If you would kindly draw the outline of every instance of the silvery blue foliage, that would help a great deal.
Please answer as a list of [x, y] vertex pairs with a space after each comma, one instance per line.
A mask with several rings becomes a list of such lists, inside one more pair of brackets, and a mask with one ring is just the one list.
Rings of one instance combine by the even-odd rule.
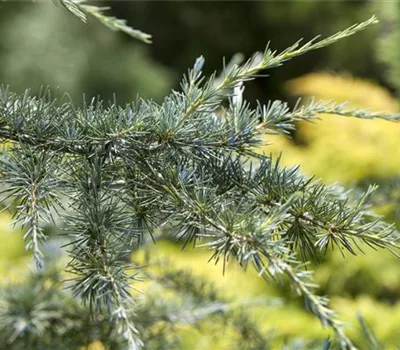
[[[154, 239], [161, 232], [172, 232], [184, 245], [189, 242], [210, 249], [212, 259], [225, 265], [229, 259], [234, 259], [245, 269], [251, 265], [267, 282], [288, 280], [294, 291], [304, 297], [306, 306], [324, 325], [332, 328], [342, 348], [354, 348], [335, 312], [328, 307], [328, 299], [317, 295], [311, 272], [303, 264], [332, 245], [356, 255], [361, 243], [394, 251], [398, 246], [398, 237], [391, 226], [383, 222], [369, 211], [368, 201], [375, 187], [369, 188], [358, 200], [350, 201], [342, 189], [326, 186], [315, 180], [302, 175], [297, 168], [283, 168], [278, 161], [255, 152], [255, 148], [264, 144], [267, 133], [287, 133], [294, 128], [296, 121], [316, 118], [319, 112], [364, 118], [378, 118], [397, 120], [398, 116], [347, 109], [332, 102], [313, 102], [291, 109], [285, 102], [275, 101], [254, 109], [243, 98], [243, 84], [295, 57], [326, 46], [366, 28], [377, 20], [373, 17], [366, 22], [356, 25], [325, 39], [315, 39], [303, 44], [299, 41], [279, 54], [267, 47], [262, 54], [257, 53], [242, 64], [229, 65], [217, 79], [217, 73], [207, 77], [202, 74], [204, 58], [200, 56], [181, 84], [181, 91], [172, 91], [161, 104], [139, 98], [124, 107], [94, 99], [78, 108], [69, 101], [55, 101], [46, 90], [39, 96], [12, 93], [7, 87], [0, 88], [0, 139], [12, 145], [0, 154], [0, 170], [5, 188], [3, 204], [15, 207], [15, 223], [26, 227], [25, 241], [40, 270], [45, 258], [42, 251], [43, 242], [48, 238], [43, 226], [56, 220], [61, 223], [58, 231], [69, 240], [67, 246], [69, 261], [66, 267], [71, 277], [68, 284], [74, 298], [83, 302], [83, 306], [94, 319], [108, 317], [110, 337], [120, 337], [131, 349], [146, 346], [140, 336], [147, 333], [138, 320], [139, 307], [130, 290], [140, 278], [138, 267], [130, 262], [129, 255], [150, 237]], [[80, 17], [86, 12], [103, 19], [100, 11], [74, 1], [62, 1], [63, 5]], [[2, 317], [6, 329], [17, 327], [12, 318]], [[13, 305], [7, 293], [7, 305]], [[122, 22], [113, 22], [121, 29]]]

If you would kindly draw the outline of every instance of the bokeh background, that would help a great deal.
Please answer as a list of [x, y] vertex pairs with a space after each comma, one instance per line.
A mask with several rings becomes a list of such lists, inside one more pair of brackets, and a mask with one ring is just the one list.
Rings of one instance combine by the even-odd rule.
[[[67, 92], [77, 105], [96, 96], [107, 100], [116, 98], [121, 105], [139, 96], [160, 101], [172, 89], [179, 89], [179, 81], [200, 54], [206, 58], [205, 72], [210, 73], [221, 69], [223, 56], [228, 60], [237, 53], [247, 56], [264, 48], [269, 40], [272, 48], [283, 49], [301, 38], [310, 39], [319, 34], [329, 35], [376, 14], [381, 22], [372, 28], [324, 49], [303, 56], [269, 72], [270, 76], [246, 84], [245, 97], [253, 104], [281, 98], [293, 105], [299, 96], [349, 101], [350, 106], [395, 113], [399, 111], [396, 69], [397, 50], [395, 33], [399, 6], [396, 2], [364, 1], [208, 1], [204, 2], [156, 1], [104, 1], [97, 4], [113, 7], [110, 13], [127, 20], [130, 25], [153, 35], [153, 45], [142, 44], [123, 34], [114, 33], [92, 19], [86, 25], [52, 2], [7, 1], [0, 4], [0, 82], [21, 93], [27, 87], [37, 92], [41, 86], [49, 86], [60, 96]], [[259, 151], [281, 155], [284, 164], [300, 164], [304, 173], [317, 176], [327, 183], [337, 182], [346, 187], [360, 190], [370, 183], [382, 183], [382, 189], [374, 200], [376, 213], [385, 215], [388, 221], [396, 223], [400, 193], [396, 178], [400, 172], [400, 126], [383, 121], [355, 120], [332, 116], [321, 116], [320, 122], [300, 124], [291, 139], [275, 136], [270, 138], [271, 144]], [[391, 350], [400, 346], [400, 260], [385, 251], [367, 251], [365, 255], [343, 257], [339, 252], [331, 252], [314, 267], [321, 293], [332, 296], [332, 305], [349, 324], [349, 333], [357, 337], [359, 326], [356, 321], [356, 313], [361, 312], [370, 325]], [[252, 316], [266, 332], [273, 330], [277, 340], [277, 349], [287, 338], [318, 339], [330, 335], [314, 318], [305, 311], [301, 301], [284, 285], [267, 286], [250, 272], [245, 274], [233, 264], [222, 278], [222, 266], [207, 264], [209, 253], [205, 250], [181, 250], [181, 245], [169, 240], [162, 240], [148, 249], [151, 254], [168, 257], [177, 266], [189, 269], [214, 283], [223, 295], [237, 301], [262, 296], [283, 298], [284, 303], [271, 303], [254, 309]], [[0, 276], [3, 282], [12, 279], [22, 279], [30, 258], [24, 249], [22, 233], [9, 226], [11, 214], [3, 213], [0, 217]], [[198, 329], [181, 331], [187, 349], [228, 348], [223, 337], [217, 339]]]

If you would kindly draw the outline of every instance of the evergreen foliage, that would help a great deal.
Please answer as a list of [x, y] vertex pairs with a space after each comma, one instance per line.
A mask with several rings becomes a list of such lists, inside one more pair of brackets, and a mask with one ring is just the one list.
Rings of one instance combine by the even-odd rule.
[[84, 22], [88, 21], [87, 20], [87, 14], [92, 16], [98, 20], [109, 28], [115, 31], [122, 31], [130, 36], [146, 43], [151, 43], [151, 35], [143, 32], [139, 30], [134, 29], [127, 25], [125, 20], [118, 19], [114, 17], [105, 16], [103, 12], [109, 10], [109, 7], [101, 7], [90, 5], [85, 4], [86, 1], [82, 0], [55, 0], [63, 6], [70, 12]]
[[[55, 343], [58, 349], [75, 349], [98, 342], [105, 348], [114, 349], [125, 349], [128, 345], [125, 339], [113, 330], [106, 313], [98, 313], [94, 320], [91, 316], [89, 308], [81, 304], [68, 293], [62, 290], [62, 277], [58, 266], [50, 264], [45, 270], [32, 274], [24, 284], [16, 283], [8, 286], [1, 291], [0, 315], [2, 325], [6, 325], [0, 335], [1, 344], [12, 343], [12, 349], [54, 349]], [[176, 334], [178, 328], [187, 325], [203, 328], [205, 319], [209, 322], [220, 322], [226, 330], [231, 329], [235, 348], [254, 349], [269, 349], [269, 335], [263, 335], [258, 326], [251, 321], [246, 310], [256, 306], [261, 301], [253, 301], [240, 305], [235, 304], [219, 296], [213, 287], [186, 271], [171, 268], [167, 261], [152, 261], [145, 275], [152, 281], [145, 301], [139, 305], [132, 319], [140, 333], [145, 349], [168, 349], [180, 347], [180, 339]], [[171, 298], [164, 298], [167, 293], [171, 294]], [[163, 271], [168, 266], [168, 274]]]
[[[369, 212], [368, 202], [376, 187], [372, 186], [357, 200], [352, 202], [344, 190], [336, 186], [326, 186], [301, 174], [298, 168], [283, 168], [278, 160], [255, 152], [255, 148], [264, 144], [263, 135], [270, 133], [287, 133], [294, 128], [294, 121], [313, 118], [322, 112], [364, 118], [398, 120], [398, 116], [352, 110], [328, 102], [314, 103], [291, 110], [284, 103], [277, 101], [253, 109], [243, 98], [243, 83], [253, 79], [293, 58], [334, 43], [366, 28], [378, 21], [374, 18], [358, 24], [325, 39], [316, 38], [303, 44], [299, 41], [282, 52], [272, 51], [268, 46], [262, 54], [256, 54], [243, 64], [224, 68], [220, 77], [202, 75], [204, 57], [199, 57], [181, 83], [181, 91], [174, 91], [160, 104], [140, 98], [125, 106], [94, 99], [78, 108], [64, 96], [59, 102], [46, 89], [37, 97], [27, 92], [21, 95], [12, 92], [6, 87], [0, 88], [0, 138], [10, 146], [1, 153], [0, 166], [4, 188], [3, 206], [15, 209], [14, 224], [24, 226], [26, 248], [32, 251], [38, 270], [44, 269], [43, 243], [48, 239], [43, 225], [57, 223], [58, 233], [68, 239], [67, 248], [70, 260], [67, 265], [69, 279], [63, 283], [73, 292], [69, 299], [60, 289], [47, 286], [40, 274], [32, 278], [25, 289], [7, 287], [2, 293], [0, 327], [8, 343], [18, 349], [25, 344], [52, 348], [53, 335], [48, 333], [50, 322], [55, 336], [68, 340], [63, 344], [71, 349], [68, 341], [89, 342], [90, 333], [83, 339], [71, 337], [80, 329], [93, 329], [110, 348], [169, 347], [174, 341], [169, 330], [175, 322], [195, 323], [207, 316], [221, 313], [230, 319], [240, 334], [239, 339], [252, 348], [268, 348], [268, 339], [241, 312], [238, 319], [229, 317], [230, 308], [226, 301], [220, 301], [212, 290], [180, 271], [159, 277], [149, 274], [148, 278], [191, 297], [192, 308], [189, 315], [181, 315], [181, 305], [172, 303], [163, 304], [159, 299], [140, 304], [131, 288], [137, 288], [141, 279], [139, 267], [130, 261], [130, 253], [150, 237], [155, 240], [161, 232], [170, 231], [184, 244], [192, 242], [211, 251], [211, 260], [225, 264], [232, 258], [245, 270], [251, 265], [266, 281], [285, 281], [303, 298], [307, 308], [326, 326], [331, 327], [341, 348], [355, 349], [335, 312], [329, 308], [327, 298], [316, 295], [311, 271], [306, 269], [306, 262], [331, 247], [357, 255], [364, 244], [377, 248], [385, 248], [396, 254], [398, 235], [393, 228]], [[80, 3], [62, 0], [63, 5], [80, 17], [85, 12], [102, 16], [100, 10], [90, 11]], [[164, 321], [160, 332], [151, 333], [160, 320]], [[52, 277], [49, 281], [59, 283], [59, 277]], [[159, 346], [149, 344], [160, 339]]]

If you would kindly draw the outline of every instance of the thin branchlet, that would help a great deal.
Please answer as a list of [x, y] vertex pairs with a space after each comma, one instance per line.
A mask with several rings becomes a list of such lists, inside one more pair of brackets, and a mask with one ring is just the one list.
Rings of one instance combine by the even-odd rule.
[[86, 4], [87, 1], [81, 0], [52, 0], [61, 5], [72, 14], [79, 19], [85, 23], [87, 22], [87, 15], [91, 16], [97, 19], [98, 21], [112, 30], [116, 31], [120, 31], [136, 39], [146, 43], [150, 45], [152, 36], [139, 30], [131, 28], [125, 21], [112, 16], [105, 16], [104, 11], [110, 10], [110, 7], [100, 7]]

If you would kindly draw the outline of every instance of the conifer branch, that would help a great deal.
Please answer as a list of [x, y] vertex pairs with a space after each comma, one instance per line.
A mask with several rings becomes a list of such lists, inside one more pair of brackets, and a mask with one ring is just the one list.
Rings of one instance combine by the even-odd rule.
[[71, 273], [76, 276], [72, 286], [73, 294], [82, 298], [84, 302], [89, 304], [89, 309], [93, 312], [98, 312], [104, 308], [109, 312], [111, 321], [116, 324], [117, 332], [127, 340], [131, 349], [140, 348], [142, 344], [137, 335], [137, 330], [132, 321], [132, 317], [134, 306], [133, 298], [129, 290], [131, 281], [138, 280], [137, 274], [128, 274], [127, 271], [137, 269], [134, 265], [124, 260], [124, 255], [129, 253], [129, 249], [132, 245], [132, 240], [137, 240], [137, 234], [131, 220], [127, 214], [123, 205], [117, 202], [107, 187], [107, 180], [103, 174], [106, 170], [100, 159], [95, 153], [92, 158], [84, 162], [78, 167], [71, 166], [71, 185], [78, 184], [80, 190], [73, 194], [71, 204], [75, 209], [75, 214], [64, 216], [68, 220], [67, 233], [72, 239], [71, 261], [68, 266]]
[[[142, 236], [156, 228], [170, 229], [183, 244], [193, 241], [212, 250], [212, 259], [226, 263], [233, 256], [244, 269], [251, 263], [264, 279], [289, 279], [294, 289], [305, 298], [307, 307], [321, 322], [334, 330], [343, 348], [353, 348], [333, 310], [329, 310], [327, 298], [316, 296], [310, 273], [303, 268], [299, 255], [305, 260], [332, 246], [354, 254], [362, 250], [362, 244], [390, 250], [399, 249], [399, 236], [391, 227], [369, 212], [368, 202], [374, 188], [369, 189], [358, 201], [351, 202], [342, 188], [324, 185], [302, 175], [297, 168], [283, 168], [269, 157], [258, 155], [255, 161], [254, 147], [263, 144], [262, 136], [270, 130], [286, 133], [293, 128], [296, 121], [313, 119], [322, 112], [364, 118], [400, 119], [395, 116], [351, 110], [345, 110], [344, 106], [323, 102], [289, 109], [287, 105], [278, 101], [253, 109], [242, 98], [242, 83], [256, 77], [261, 71], [279, 66], [290, 59], [353, 34], [377, 21], [373, 18], [321, 41], [313, 40], [303, 45], [298, 42], [280, 54], [266, 49], [263, 55], [255, 55], [242, 66], [233, 65], [215, 85], [215, 74], [207, 79], [202, 76], [203, 57], [199, 58], [182, 82], [182, 92], [174, 91], [160, 104], [140, 99], [123, 107], [113, 103], [105, 107], [102, 101], [94, 99], [77, 109], [70, 101], [58, 103], [46, 91], [38, 97], [31, 96], [29, 92], [21, 95], [11, 93], [7, 88], [0, 88], [0, 138], [2, 142], [12, 141], [16, 144], [11, 153], [3, 152], [0, 172], [5, 174], [6, 191], [17, 201], [22, 200], [23, 204], [17, 207], [17, 217], [27, 224], [35, 255], [39, 256], [40, 225], [49, 215], [49, 207], [56, 204], [59, 196], [66, 197], [66, 208], [57, 214], [64, 224], [63, 231], [70, 239], [68, 268], [74, 278], [68, 282], [74, 296], [80, 298], [93, 315], [106, 313], [112, 325], [133, 348], [140, 346], [137, 323], [135, 319], [136, 303], [130, 291], [131, 283], [138, 280], [137, 267], [129, 262], [128, 255], [142, 240]], [[230, 98], [229, 108], [221, 109], [221, 103], [226, 96]], [[80, 9], [88, 9], [77, 2], [73, 2]]]
[[[266, 278], [278, 278], [282, 275], [287, 275], [295, 290], [305, 298], [307, 308], [320, 319], [321, 323], [330, 327], [334, 330], [341, 343], [343, 349], [355, 349], [351, 341], [344, 333], [341, 322], [336, 319], [335, 312], [327, 307], [328, 298], [316, 296], [314, 292], [315, 284], [308, 282], [311, 278], [310, 272], [299, 269], [300, 264], [296, 259], [294, 254], [284, 248], [282, 242], [280, 248], [276, 238], [279, 234], [280, 221], [286, 219], [285, 213], [295, 203], [298, 194], [293, 195], [285, 204], [274, 211], [263, 221], [251, 221], [250, 217], [240, 217], [238, 213], [225, 212], [221, 215], [226, 217], [227, 221], [220, 217], [213, 218], [206, 212], [214, 212], [213, 206], [204, 204], [199, 207], [185, 195], [186, 190], [181, 196], [176, 188], [169, 188], [167, 190], [187, 218], [187, 222], [181, 225], [195, 225], [199, 230], [192, 239], [206, 238], [210, 241], [199, 246], [208, 247], [215, 252], [212, 257], [217, 263], [222, 258], [224, 265], [231, 255], [246, 269], [248, 262], [251, 261], [260, 275]], [[202, 235], [200, 227], [206, 232]], [[263, 263], [263, 258], [267, 258], [267, 262]], [[296, 268], [292, 268], [293, 264], [297, 264]], [[200, 220], [197, 225], [195, 219]], [[216, 203], [216, 199], [211, 202]]]
[[59, 3], [75, 16], [85, 23], [87, 22], [87, 15], [93, 16], [95, 18], [100, 22], [112, 30], [116, 31], [120, 31], [134, 38], [146, 43], [151, 44], [151, 35], [143, 32], [139, 30], [133, 28], [127, 25], [125, 20], [122, 20], [115, 17], [105, 15], [104, 11], [110, 10], [110, 7], [101, 7], [90, 5], [86, 5], [84, 0], [54, 0]]
[[374, 15], [369, 20], [352, 26], [327, 38], [317, 41], [318, 37], [315, 38], [302, 45], [300, 40], [280, 53], [271, 50], [268, 44], [262, 55], [256, 53], [241, 66], [235, 65], [228, 71], [222, 70], [226, 73], [217, 86], [214, 84], [215, 78], [215, 74], [202, 85], [202, 90], [195, 89], [193, 94], [193, 85], [199, 88], [203, 80], [200, 73], [204, 60], [199, 64], [196, 60], [196, 65], [189, 74], [189, 78], [182, 83], [184, 91], [188, 98], [188, 104], [182, 116], [183, 120], [196, 111], [202, 111], [199, 107], [210, 108], [215, 108], [221, 98], [226, 94], [226, 90], [235, 87], [238, 83], [247, 81], [256, 78], [258, 74], [265, 70], [275, 68], [280, 66], [285, 62], [295, 57], [302, 55], [311, 51], [325, 47], [365, 29], [369, 26], [379, 22]]
[[292, 110], [287, 103], [277, 100], [264, 105], [259, 104], [257, 109], [254, 112], [255, 116], [261, 120], [265, 129], [269, 132], [278, 132], [284, 134], [288, 134], [291, 130], [295, 129], [295, 123], [299, 121], [312, 121], [319, 118], [320, 114], [328, 114], [363, 119], [381, 119], [389, 121], [400, 121], [400, 113], [391, 114], [387, 113], [370, 111], [361, 109], [349, 109], [347, 103], [342, 103], [338, 104], [333, 101], [316, 101], [312, 100], [304, 105], [300, 105], [301, 99], [299, 99]]
[[363, 119], [381, 119], [389, 121], [400, 121], [400, 113], [392, 114], [380, 112], [374, 112], [366, 110], [358, 109], [351, 109], [347, 108], [348, 104], [344, 103], [338, 104], [332, 101], [320, 101], [316, 102], [312, 101], [311, 102], [294, 110], [294, 111], [290, 113], [292, 118], [295, 120], [309, 119], [313, 119], [319, 114], [330, 114], [342, 116], [347, 117], [353, 117]]
[[[244, 269], [251, 262], [262, 276], [276, 278], [286, 275], [293, 284], [294, 289], [305, 297], [308, 308], [321, 320], [322, 324], [330, 326], [341, 340], [343, 348], [353, 348], [334, 312], [327, 307], [327, 298], [318, 297], [314, 292], [315, 285], [311, 281], [311, 273], [301, 268], [301, 263], [297, 260], [293, 244], [302, 243], [301, 250], [304, 255], [307, 250], [314, 257], [319, 250], [325, 250], [330, 245], [345, 249], [354, 254], [358, 253], [353, 245], [361, 250], [360, 241], [372, 246], [399, 249], [399, 238], [389, 225], [378, 222], [366, 209], [366, 204], [372, 192], [373, 188], [351, 206], [338, 190], [314, 183], [298, 174], [297, 169], [279, 169], [279, 165], [265, 159], [259, 168], [252, 171], [244, 171], [243, 163], [235, 158], [223, 159], [215, 157], [209, 175], [188, 170], [184, 176], [173, 185], [160, 183], [159, 179], [168, 179], [168, 170], [165, 166], [154, 171], [154, 178], [149, 177], [147, 186], [154, 191], [164, 192], [170, 198], [163, 206], [162, 211], [171, 214], [170, 222], [176, 222], [177, 236], [184, 241], [204, 241], [199, 246], [208, 247], [214, 252], [212, 258], [217, 262], [221, 259], [224, 265], [230, 257], [234, 257]], [[211, 188], [207, 188], [204, 184], [212, 184]], [[271, 209], [264, 210], [264, 204]], [[250, 170], [255, 168], [249, 163]]]
[[[16, 145], [0, 157], [0, 168], [5, 176], [2, 181], [9, 186], [1, 193], [5, 194], [1, 202], [8, 208], [13, 205], [17, 209], [14, 214], [15, 219], [12, 224], [17, 225], [27, 229], [24, 237], [26, 244], [26, 248], [33, 251], [34, 259], [38, 268], [41, 268], [43, 263], [43, 256], [40, 246], [47, 238], [43, 231], [43, 225], [54, 221], [52, 216], [52, 212], [56, 207], [61, 205], [57, 191], [61, 183], [57, 176], [57, 169], [55, 165], [55, 157], [39, 150], [34, 150], [28, 147]], [[12, 203], [7, 203], [10, 198]]]
[[85, 23], [87, 22], [87, 18], [80, 8], [79, 3], [81, 2], [78, 0], [53, 0], [57, 3], [61, 5], [65, 8], [72, 14], [78, 18], [83, 22]]

